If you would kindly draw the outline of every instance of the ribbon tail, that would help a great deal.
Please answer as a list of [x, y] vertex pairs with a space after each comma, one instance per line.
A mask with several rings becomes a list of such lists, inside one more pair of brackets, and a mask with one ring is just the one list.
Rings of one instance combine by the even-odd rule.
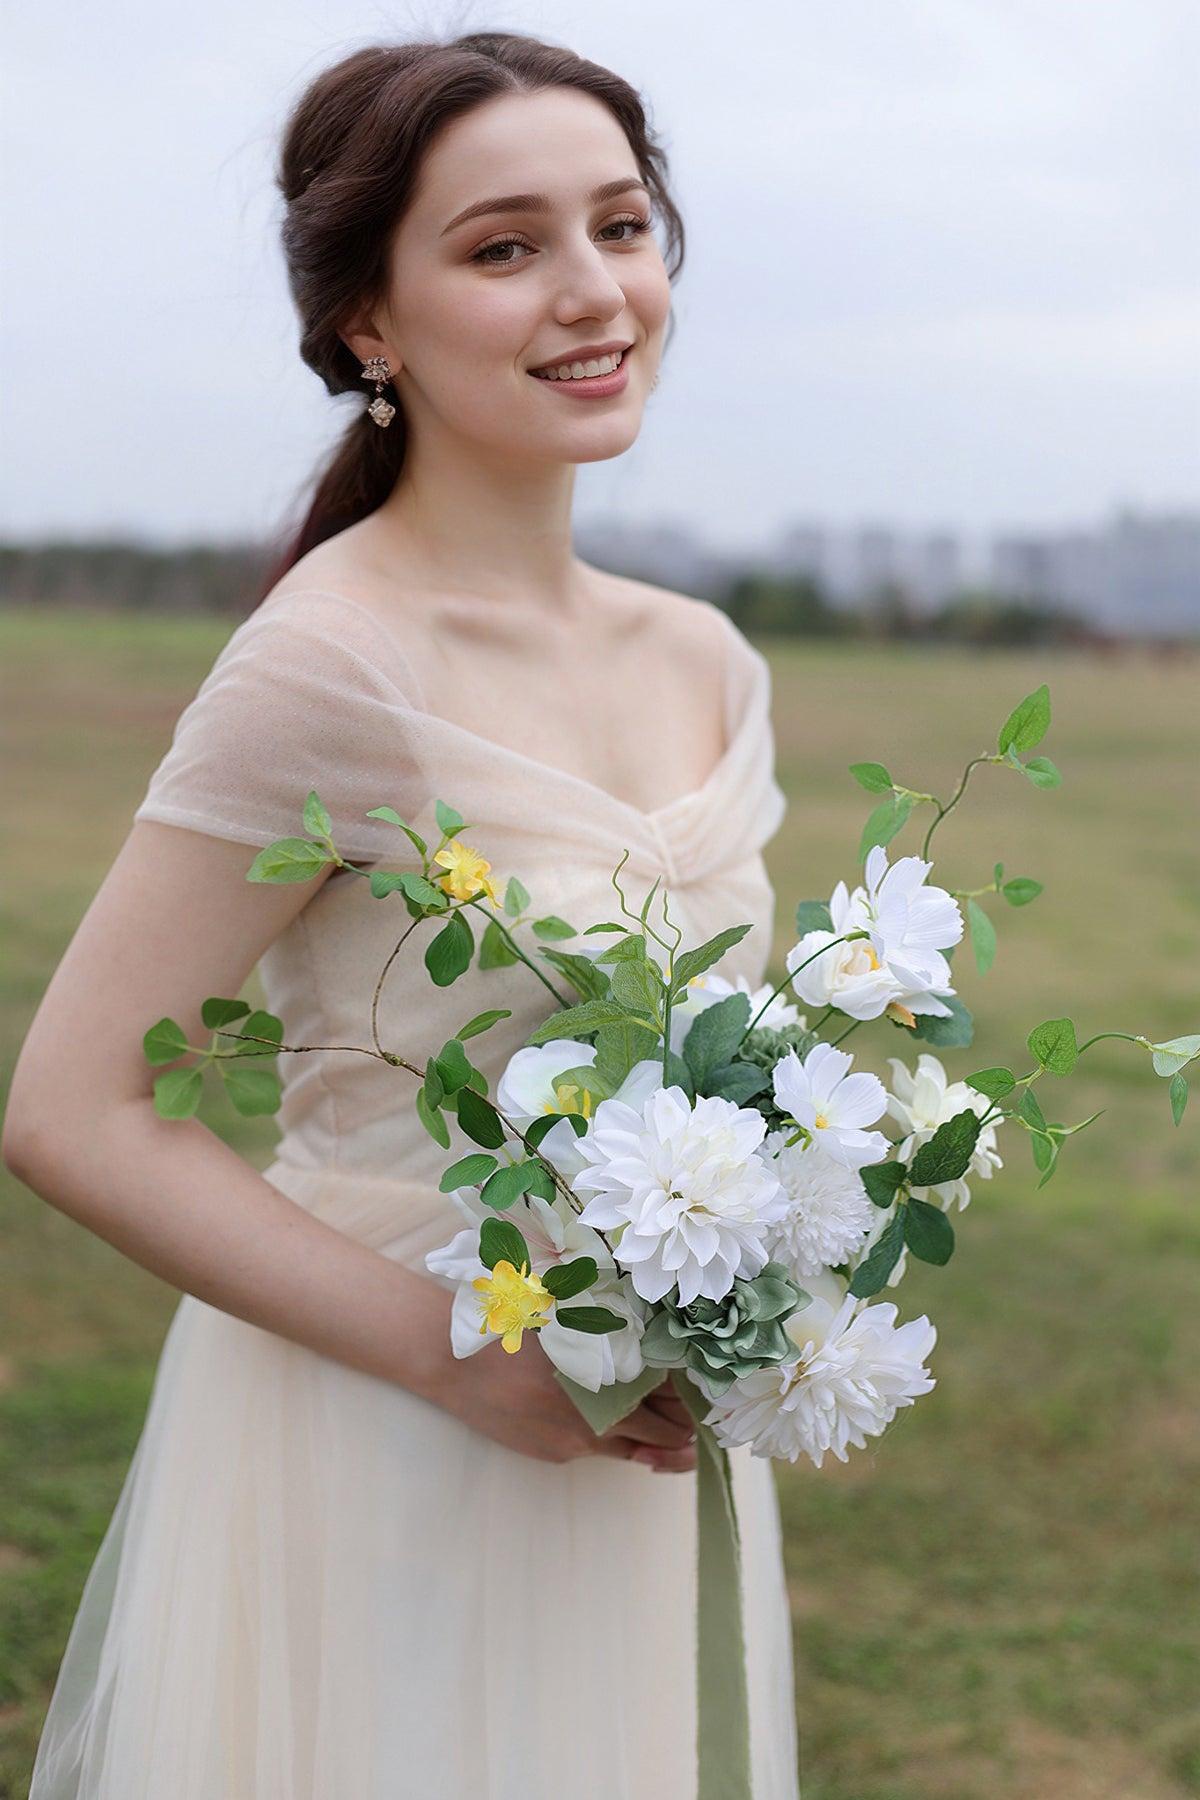
[[728, 1455], [709, 1426], [702, 1424], [710, 1403], [683, 1369], [674, 1371], [673, 1383], [697, 1425], [698, 1614], [696, 1671], [698, 1800], [752, 1800], [748, 1707], [741, 1583], [741, 1542]]

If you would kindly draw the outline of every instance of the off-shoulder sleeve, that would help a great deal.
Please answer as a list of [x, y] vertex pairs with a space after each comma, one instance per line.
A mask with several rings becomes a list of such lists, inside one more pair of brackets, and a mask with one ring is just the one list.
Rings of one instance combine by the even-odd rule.
[[259, 847], [285, 836], [304, 835], [302, 812], [307, 793], [314, 789], [331, 814], [338, 850], [355, 860], [385, 860], [396, 853], [396, 827], [364, 816], [368, 809], [388, 803], [405, 816], [406, 718], [410, 704], [403, 653], [389, 651], [390, 634], [363, 610], [334, 595], [292, 593], [266, 602], [235, 629], [175, 725], [171, 743], [151, 778], [133, 819], [153, 819]]

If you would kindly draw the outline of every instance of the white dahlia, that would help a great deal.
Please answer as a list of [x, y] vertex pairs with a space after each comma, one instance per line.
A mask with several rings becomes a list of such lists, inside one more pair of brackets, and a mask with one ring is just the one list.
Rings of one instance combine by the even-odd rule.
[[814, 1299], [784, 1322], [786, 1331], [798, 1348], [798, 1357], [739, 1378], [723, 1395], [712, 1399], [705, 1420], [723, 1447], [749, 1444], [753, 1455], [796, 1460], [803, 1451], [819, 1470], [827, 1451], [847, 1462], [847, 1447], [864, 1447], [868, 1438], [880, 1435], [899, 1410], [933, 1388], [935, 1380], [923, 1364], [936, 1342], [936, 1330], [925, 1316], [897, 1327], [897, 1308], [891, 1303], [867, 1305], [844, 1292], [836, 1276], [813, 1279]]
[[639, 1109], [615, 1098], [602, 1102], [580, 1147], [590, 1166], [572, 1180], [577, 1193], [591, 1197], [579, 1216], [582, 1222], [602, 1230], [621, 1229], [613, 1250], [617, 1262], [629, 1270], [634, 1289], [645, 1301], [658, 1302], [678, 1283], [679, 1303], [686, 1306], [699, 1296], [715, 1300], [726, 1297], [736, 1277], [758, 1275], [768, 1260], [766, 1241], [769, 1229], [787, 1207], [787, 1196], [779, 1180], [756, 1153], [766, 1129], [762, 1114], [717, 1096], [700, 1097], [692, 1107], [682, 1089], [674, 1086], [654, 1091]]
[[874, 1223], [875, 1207], [865, 1192], [860, 1175], [813, 1146], [787, 1145], [788, 1132], [781, 1130], [769, 1133], [763, 1151], [789, 1196], [789, 1209], [776, 1226], [767, 1244], [772, 1258], [782, 1262], [802, 1285], [805, 1277], [839, 1265], [861, 1246]]
[[807, 1129], [817, 1147], [850, 1170], [884, 1159], [890, 1144], [884, 1133], [861, 1129], [877, 1120], [886, 1111], [886, 1092], [879, 1078], [867, 1072], [848, 1073], [854, 1057], [823, 1041], [814, 1045], [802, 1062], [794, 1048], [777, 1062], [772, 1074], [774, 1097], [779, 1110]]
[[[586, 1083], [565, 1083], [559, 1079], [569, 1069], [595, 1065], [596, 1047], [571, 1039], [553, 1039], [541, 1045], [520, 1048], [512, 1055], [497, 1084], [496, 1103], [503, 1115], [522, 1130], [548, 1113], [575, 1113], [590, 1121], [600, 1101]], [[585, 1164], [573, 1126], [564, 1118], [548, 1131], [537, 1148], [569, 1181]], [[618, 1091], [618, 1097], [638, 1106], [656, 1086], [661, 1086], [661, 1060], [647, 1059], [635, 1064]]]

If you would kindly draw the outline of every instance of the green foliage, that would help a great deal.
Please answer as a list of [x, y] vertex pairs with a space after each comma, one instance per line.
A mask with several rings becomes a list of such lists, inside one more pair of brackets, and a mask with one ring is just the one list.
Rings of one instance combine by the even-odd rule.
[[281, 839], [267, 846], [256, 855], [244, 878], [249, 881], [279, 884], [292, 883], [310, 880], [322, 868], [337, 859], [330, 851], [308, 839], [295, 837]]
[[806, 900], [798, 903], [795, 913], [796, 932], [801, 937], [814, 930], [833, 931], [832, 916], [827, 902], [818, 900]]
[[1016, 1084], [1016, 1079], [1011, 1070], [1004, 1067], [994, 1067], [979, 1071], [972, 1075], [966, 1077], [966, 1084], [993, 1101], [1012, 1091]]
[[848, 1292], [857, 1297], [868, 1298], [882, 1290], [894, 1268], [904, 1247], [906, 1202], [901, 1201], [868, 1255], [855, 1271], [849, 1284]]
[[972, 1043], [974, 1035], [974, 1016], [957, 995], [937, 994], [937, 998], [950, 1010], [948, 1017], [924, 1013], [916, 1015], [916, 1027], [901, 1027], [913, 1036], [937, 1048], [966, 1048]]
[[440, 799], [435, 799], [435, 817], [440, 830], [446, 838], [452, 838], [464, 829], [465, 822], [459, 813]]
[[520, 960], [519, 955], [494, 919], [488, 921], [482, 936], [478, 964], [481, 971], [513, 965]]
[[912, 1187], [934, 1186], [961, 1177], [970, 1165], [981, 1126], [980, 1115], [967, 1107], [939, 1126], [928, 1141], [919, 1147], [911, 1163], [909, 1178]]
[[435, 984], [442, 987], [449, 986], [463, 974], [470, 965], [474, 946], [474, 938], [463, 911], [459, 910], [454, 912], [443, 928], [427, 945], [424, 956], [425, 966]]
[[603, 971], [597, 968], [593, 959], [585, 955], [542, 948], [540, 955], [562, 974], [583, 999], [597, 999], [605, 997], [609, 990], [608, 978]]
[[858, 860], [863, 862], [872, 847], [885, 845], [897, 835], [906, 822], [912, 810], [913, 800], [909, 794], [894, 794], [879, 804], [868, 817], [861, 834], [858, 849]]
[[367, 810], [365, 816], [369, 818], [379, 818], [394, 824], [406, 834], [423, 859], [428, 853], [427, 843], [415, 830], [411, 828], [395, 810], [389, 806], [381, 806]]
[[460, 1041], [468, 1039], [489, 1029], [501, 1019], [511, 1016], [511, 1009], [502, 1008], [486, 1010], [476, 1015], [455, 1034]]
[[146, 1060], [156, 1066], [175, 1060], [189, 1049], [186, 1036], [179, 1024], [169, 1017], [163, 1017], [147, 1030], [143, 1038], [143, 1049]]
[[203, 1083], [200, 1069], [195, 1067], [171, 1071], [156, 1078], [153, 1087], [155, 1110], [164, 1119], [182, 1119], [194, 1115], [202, 1098]]
[[625, 1329], [627, 1321], [609, 1308], [600, 1306], [557, 1308], [554, 1315], [558, 1323], [565, 1327], [594, 1335], [602, 1334]]
[[849, 765], [849, 771], [858, 783], [868, 792], [890, 793], [894, 786], [893, 780], [885, 766], [877, 762], [866, 761]]
[[567, 1263], [551, 1265], [541, 1276], [542, 1283], [554, 1296], [556, 1301], [572, 1297], [592, 1287], [598, 1279], [598, 1268], [595, 1259], [590, 1256], [580, 1256]]
[[908, 1177], [908, 1165], [894, 1158], [860, 1168], [859, 1173], [868, 1196], [876, 1206], [887, 1209], [892, 1205]]
[[931, 1264], [943, 1265], [949, 1261], [955, 1247], [955, 1234], [950, 1220], [944, 1211], [936, 1205], [912, 1196], [901, 1209], [904, 1221], [904, 1242], [914, 1256]]
[[1014, 749], [1018, 752], [1032, 748], [1041, 741], [1050, 723], [1051, 712], [1048, 686], [1043, 683], [1011, 712], [1001, 728], [998, 737], [998, 750], [1003, 755]]
[[994, 961], [997, 943], [995, 927], [987, 914], [973, 897], [967, 897], [967, 919], [977, 967], [981, 974], [987, 973]]
[[479, 1185], [499, 1166], [495, 1157], [484, 1152], [473, 1152], [455, 1162], [444, 1171], [439, 1182], [439, 1191], [449, 1193], [456, 1189]]
[[498, 1261], [507, 1260], [516, 1269], [527, 1273], [532, 1267], [532, 1260], [528, 1245], [522, 1233], [512, 1221], [492, 1218], [481, 1221], [479, 1244], [479, 1255], [486, 1268], [493, 1269]]
[[683, 953], [674, 960], [672, 968], [671, 990], [672, 998], [683, 992], [691, 981], [710, 967], [742, 940], [752, 927], [747, 923], [725, 929], [695, 949]]
[[458, 1091], [458, 1124], [467, 1136], [486, 1149], [495, 1149], [503, 1145], [505, 1138], [504, 1128], [491, 1104], [480, 1097], [469, 1084]]
[[716, 1001], [697, 1014], [690, 1024], [683, 1043], [683, 1055], [699, 1091], [708, 1092], [704, 1084], [713, 1068], [730, 1063], [741, 1043], [750, 1017], [750, 1000], [748, 995], [738, 992]]
[[1027, 1037], [1027, 1046], [1042, 1066], [1054, 1073], [1065, 1076], [1071, 1072], [1079, 1056], [1074, 1024], [1068, 1017], [1048, 1021], [1034, 1028]]
[[540, 938], [552, 941], [572, 937], [578, 934], [575, 927], [556, 915], [551, 914], [532, 921], [532, 930]]

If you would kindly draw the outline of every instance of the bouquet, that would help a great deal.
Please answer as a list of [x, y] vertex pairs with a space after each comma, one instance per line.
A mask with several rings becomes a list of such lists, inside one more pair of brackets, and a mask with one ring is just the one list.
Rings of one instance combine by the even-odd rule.
[[[967, 931], [981, 976], [993, 962], [997, 935], [982, 895], [1025, 907], [1043, 891], [1038, 881], [995, 868], [985, 886], [952, 889], [931, 884], [930, 842], [981, 764], [1001, 767], [1044, 789], [1062, 780], [1047, 756], [1027, 757], [1049, 727], [1050, 697], [1044, 684], [1012, 710], [991, 750], [970, 760], [949, 803], [898, 783], [881, 763], [856, 762], [849, 772], [877, 801], [859, 841], [862, 880], [800, 904], [782, 979], [755, 989], [714, 969], [751, 926], [733, 923], [703, 944], [684, 947], [664, 890], [652, 923], [657, 880], [635, 912], [614, 869], [615, 917], [574, 924], [552, 916], [531, 919], [540, 965], [517, 938], [532, 899], [514, 872], [499, 897], [490, 862], [463, 838], [467, 822], [439, 798], [434, 849], [389, 806], [370, 810], [408, 837], [421, 869], [362, 871], [376, 900], [399, 894], [409, 919], [379, 979], [370, 1018], [374, 1053], [416, 1078], [415, 1105], [425, 1128], [448, 1153], [456, 1132], [472, 1147], [449, 1162], [440, 1183], [464, 1221], [452, 1240], [426, 1257], [428, 1269], [453, 1283], [452, 1353], [466, 1358], [498, 1337], [504, 1352], [548, 1355], [563, 1386], [598, 1434], [628, 1414], [667, 1371], [697, 1424], [699, 1554], [698, 1682], [701, 1797], [749, 1794], [738, 1536], [727, 1452], [737, 1445], [765, 1458], [847, 1459], [936, 1384], [927, 1364], [938, 1334], [926, 1315], [903, 1323], [891, 1299], [910, 1257], [945, 1266], [973, 1185], [1002, 1167], [997, 1135], [1025, 1134], [1041, 1187], [1053, 1177], [1065, 1142], [1101, 1115], [1066, 1124], [1037, 1098], [1101, 1038], [1122, 1038], [1148, 1053], [1179, 1125], [1187, 1099], [1185, 1067], [1200, 1054], [1200, 1034], [1157, 1043], [1142, 1035], [1104, 1030], [1079, 1043], [1071, 1018], [1046, 1019], [1026, 1036], [1031, 1068], [984, 1067], [952, 1080], [939, 1053], [971, 1046], [974, 1020], [954, 987], [951, 956]], [[423, 954], [430, 980], [443, 988], [465, 976], [474, 958], [468, 911], [485, 915], [480, 968], [524, 962], [559, 1001], [491, 1085], [466, 1046], [510, 1012], [480, 1011], [423, 1061], [382, 1046], [377, 1002], [388, 966], [414, 932], [436, 926]], [[155, 1080], [156, 1108], [168, 1118], [195, 1111], [205, 1061], [216, 1061], [241, 1112], [275, 1111], [281, 1089], [262, 1059], [285, 1047], [281, 1021], [238, 1000], [210, 998], [202, 1010], [214, 1047]], [[320, 796], [310, 791], [302, 809], [306, 835], [265, 846], [247, 871], [250, 881], [301, 882], [340, 858]], [[918, 1044], [888, 1058], [890, 1085], [855, 1062], [844, 1041], [874, 1021]], [[144, 1037], [150, 1063], [174, 1062], [191, 1048], [177, 1023], [163, 1018]], [[889, 860], [887, 847], [919, 805], [935, 809], [919, 853]]]

